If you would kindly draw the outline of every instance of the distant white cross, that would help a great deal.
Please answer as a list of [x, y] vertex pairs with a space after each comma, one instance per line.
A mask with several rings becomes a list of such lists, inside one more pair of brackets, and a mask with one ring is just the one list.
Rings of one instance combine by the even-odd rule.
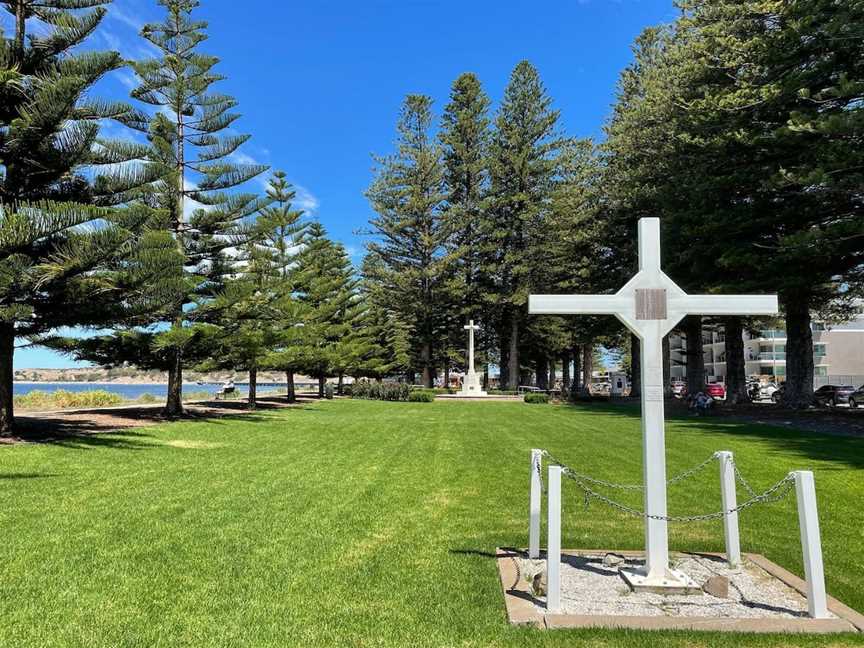
[[480, 329], [479, 325], [475, 325], [473, 319], [468, 321], [470, 323], [462, 328], [469, 331], [469, 344], [468, 351], [469, 365], [468, 369], [469, 373], [475, 373], [474, 356], [474, 332]]
[[644, 506], [646, 514], [645, 523], [646, 569], [637, 576], [640, 585], [648, 587], [675, 587], [681, 584], [682, 575], [669, 568], [667, 521], [648, 516], [667, 517], [662, 340], [684, 317], [691, 314], [712, 315], [772, 315], [778, 312], [777, 295], [688, 295], [661, 270], [660, 236], [660, 218], [643, 218], [638, 222], [639, 272], [614, 295], [530, 295], [529, 312], [533, 314], [603, 314], [614, 315], [640, 339], [641, 359]]

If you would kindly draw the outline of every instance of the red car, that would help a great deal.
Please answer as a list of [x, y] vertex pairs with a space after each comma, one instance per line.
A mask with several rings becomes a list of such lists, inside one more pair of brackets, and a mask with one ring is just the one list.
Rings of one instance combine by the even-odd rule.
[[715, 400], [725, 400], [726, 396], [726, 391], [725, 386], [721, 383], [711, 383], [706, 385], [705, 390], [706, 395], [710, 396]]

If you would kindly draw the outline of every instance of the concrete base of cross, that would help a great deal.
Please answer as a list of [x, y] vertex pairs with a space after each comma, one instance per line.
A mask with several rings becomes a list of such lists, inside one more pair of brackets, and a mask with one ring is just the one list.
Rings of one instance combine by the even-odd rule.
[[482, 390], [482, 384], [479, 375], [474, 371], [469, 370], [465, 375], [463, 381], [462, 388], [458, 395], [474, 397], [483, 396], [487, 396], [486, 392]]
[[702, 590], [699, 584], [682, 572], [674, 569], [667, 569], [664, 577], [649, 577], [642, 568], [626, 568], [619, 571], [623, 579], [634, 592], [647, 592], [672, 595], [701, 594]]

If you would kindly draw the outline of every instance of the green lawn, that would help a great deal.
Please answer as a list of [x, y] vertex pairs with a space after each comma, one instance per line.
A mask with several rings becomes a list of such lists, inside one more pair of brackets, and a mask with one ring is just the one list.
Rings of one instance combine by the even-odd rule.
[[[529, 449], [539, 446], [594, 475], [628, 483], [640, 480], [640, 431], [635, 412], [601, 406], [574, 408], [496, 402], [415, 404], [337, 401], [241, 418], [180, 423], [69, 442], [0, 448], [0, 538], [0, 647], [360, 646], [569, 646], [864, 645], [859, 636], [801, 637], [593, 631], [549, 632], [508, 627], [492, 553], [496, 546], [526, 545]], [[864, 440], [816, 435], [753, 425], [684, 419], [668, 424], [667, 438], [670, 475], [699, 462], [716, 450], [730, 449], [756, 488], [764, 488], [792, 469], [812, 468], [816, 473], [829, 592], [864, 611]], [[642, 548], [642, 524], [594, 502], [588, 509], [565, 481], [564, 547]], [[780, 504], [747, 510], [741, 517], [743, 550], [760, 552], [797, 573], [802, 573], [794, 498]], [[694, 481], [671, 487], [669, 508], [675, 515], [719, 509], [716, 466]], [[672, 549], [723, 551], [721, 522], [706, 522], [671, 528]]]

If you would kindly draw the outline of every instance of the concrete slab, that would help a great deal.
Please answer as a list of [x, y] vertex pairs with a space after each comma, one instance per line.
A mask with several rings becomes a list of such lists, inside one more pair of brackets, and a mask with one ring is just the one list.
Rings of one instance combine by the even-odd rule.
[[[864, 631], [864, 616], [833, 597], [828, 598], [828, 610], [839, 618], [833, 619], [789, 618], [734, 618], [649, 616], [547, 614], [537, 606], [543, 603], [534, 597], [530, 585], [520, 574], [518, 559], [527, 558], [527, 550], [497, 549], [497, 561], [508, 619], [511, 624], [532, 626], [543, 629], [582, 628], [621, 628], [643, 630], [692, 630], [761, 633], [807, 633], [820, 634]], [[804, 581], [761, 555], [747, 553], [744, 557], [775, 578], [802, 594], [807, 593]], [[630, 558], [644, 558], [644, 552], [608, 549], [590, 550], [564, 550], [561, 554], [575, 556], [593, 556], [611, 553]], [[722, 554], [711, 552], [692, 554], [672, 552], [671, 556], [680, 557], [696, 555], [722, 557]]]

